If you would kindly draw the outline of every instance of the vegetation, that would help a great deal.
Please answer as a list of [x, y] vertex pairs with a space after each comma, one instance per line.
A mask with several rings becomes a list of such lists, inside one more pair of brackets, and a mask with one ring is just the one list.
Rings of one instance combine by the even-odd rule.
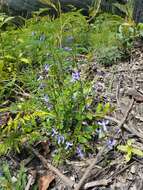
[[[105, 115], [111, 113], [114, 109], [108, 101], [96, 102], [96, 97], [94, 93], [94, 86], [90, 80], [85, 80], [81, 70], [82, 66], [86, 65], [96, 57], [96, 61], [106, 67], [118, 63], [119, 61], [128, 59], [134, 40], [142, 35], [142, 24], [136, 25], [131, 18], [129, 14], [126, 20], [118, 16], [106, 13], [96, 14], [91, 24], [87, 18], [82, 15], [78, 12], [61, 13], [57, 19], [53, 19], [46, 16], [40, 17], [37, 13], [30, 19], [26, 20], [21, 17], [9, 17], [4, 14], [0, 15], [0, 101], [0, 155], [6, 155], [11, 151], [20, 152], [23, 145], [30, 145], [38, 141], [48, 141], [54, 149], [53, 160], [57, 163], [61, 162], [66, 158], [72, 158], [76, 156], [80, 159], [89, 154], [97, 152], [92, 144], [96, 136], [98, 136], [98, 131], [105, 131], [106, 125]], [[138, 149], [132, 147], [130, 141], [127, 141], [127, 145], [121, 145], [117, 148], [125, 153], [128, 162], [134, 154], [142, 156], [142, 152]], [[5, 177], [0, 178], [2, 182], [2, 190], [4, 186], [15, 186], [11, 180], [10, 173], [6, 165], [4, 167]], [[16, 184], [17, 190], [25, 185], [26, 176], [22, 174], [25, 172], [23, 166], [19, 174], [20, 179]], [[82, 54], [86, 59], [79, 59]]]

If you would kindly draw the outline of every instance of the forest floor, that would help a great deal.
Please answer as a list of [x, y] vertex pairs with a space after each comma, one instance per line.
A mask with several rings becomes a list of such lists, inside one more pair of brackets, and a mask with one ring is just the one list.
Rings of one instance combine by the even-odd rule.
[[[58, 166], [57, 168], [52, 166], [49, 161], [50, 157], [48, 150], [41, 151], [37, 144], [33, 149], [33, 154], [27, 157], [26, 149], [19, 155], [8, 155], [0, 160], [7, 160], [14, 172], [22, 160], [30, 176], [25, 190], [32, 189], [31, 182], [35, 180], [36, 173], [42, 176], [39, 181], [43, 186], [40, 190], [46, 190], [50, 183], [49, 189], [53, 190], [76, 189], [74, 190], [83, 189], [106, 190], [143, 190], [143, 159], [133, 154], [130, 161], [126, 163], [124, 153], [117, 152], [115, 146], [109, 150], [106, 146], [104, 140], [101, 139], [99, 145], [99, 150], [97, 154], [83, 160], [65, 160], [64, 165]], [[97, 101], [104, 100], [110, 102], [115, 109], [111, 114], [104, 118], [109, 121], [107, 132], [109, 136], [115, 140], [116, 145], [125, 143], [128, 138], [135, 139], [134, 146], [142, 150], [143, 150], [143, 92], [143, 50], [139, 47], [132, 51], [132, 55], [130, 61], [119, 63], [110, 67], [105, 67], [97, 64], [96, 59], [86, 66], [82, 66], [81, 72], [85, 78], [86, 75], [89, 81], [90, 79], [95, 86], [95, 93], [97, 97]], [[47, 145], [45, 141], [41, 146]], [[84, 59], [84, 57], [78, 59]], [[74, 185], [74, 188], [70, 187]]]

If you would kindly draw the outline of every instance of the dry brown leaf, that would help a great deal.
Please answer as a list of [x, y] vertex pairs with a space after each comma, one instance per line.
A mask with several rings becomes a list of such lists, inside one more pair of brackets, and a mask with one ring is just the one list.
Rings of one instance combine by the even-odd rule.
[[143, 94], [139, 91], [135, 89], [131, 89], [133, 88], [129, 89], [128, 90], [126, 94], [129, 96], [132, 96], [136, 102], [141, 103], [143, 102]]
[[51, 174], [48, 174], [48, 175], [40, 177], [39, 182], [39, 190], [47, 190], [48, 189], [50, 184], [55, 178], [55, 176]]

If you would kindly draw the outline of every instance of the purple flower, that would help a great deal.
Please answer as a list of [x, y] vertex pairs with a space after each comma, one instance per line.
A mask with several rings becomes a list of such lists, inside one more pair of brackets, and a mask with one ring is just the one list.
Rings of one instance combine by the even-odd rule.
[[98, 137], [99, 139], [105, 136], [105, 135], [102, 128], [97, 128], [96, 131], [98, 133]]
[[39, 89], [43, 89], [47, 86], [45, 84], [41, 83], [40, 84], [38, 88]]
[[69, 149], [73, 146], [73, 143], [67, 142], [66, 143], [66, 147], [65, 148], [66, 150]]
[[45, 72], [48, 72], [50, 67], [48, 64], [45, 64], [44, 69]]
[[64, 136], [60, 135], [58, 135], [57, 138], [57, 143], [60, 144], [62, 143], [63, 144], [65, 140]]
[[103, 131], [106, 132], [107, 132], [107, 126], [109, 123], [109, 121], [107, 120], [103, 120], [102, 122], [98, 122], [99, 125], [102, 126]]
[[45, 102], [45, 103], [49, 103], [49, 99], [48, 95], [45, 95], [43, 99]]
[[116, 140], [112, 139], [110, 139], [107, 141], [107, 145], [109, 149], [112, 149], [116, 144]]
[[51, 137], [52, 135], [52, 137], [58, 134], [58, 133], [53, 127], [52, 132]]
[[40, 75], [37, 80], [38, 81], [43, 80], [44, 79], [42, 75]]
[[72, 73], [72, 82], [78, 81], [80, 78], [80, 73], [77, 71], [76, 71]]
[[66, 51], [72, 51], [72, 49], [73, 48], [67, 47], [62, 48]]
[[84, 153], [82, 151], [80, 147], [77, 147], [77, 153], [80, 158], [83, 158], [84, 157]]

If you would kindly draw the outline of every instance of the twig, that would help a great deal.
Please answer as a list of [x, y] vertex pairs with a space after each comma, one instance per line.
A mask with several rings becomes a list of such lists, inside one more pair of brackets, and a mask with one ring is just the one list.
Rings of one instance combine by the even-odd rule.
[[32, 175], [30, 175], [29, 178], [28, 182], [25, 188], [25, 190], [29, 190], [33, 181], [33, 179], [34, 179]]
[[[126, 124], [124, 123], [122, 127], [134, 135], [140, 138], [140, 139], [143, 143], [143, 136], [138, 132], [134, 129], [130, 127]], [[120, 121], [115, 118], [109, 116], [105, 116], [105, 119], [112, 121], [118, 124], [118, 127], [120, 125]]]
[[95, 164], [97, 164], [98, 161], [102, 155], [105, 150], [106, 150], [107, 146], [105, 145], [106, 146], [102, 146], [104, 147], [100, 150], [95, 158], [88, 168], [86, 170], [78, 184], [76, 185], [74, 190], [80, 190], [80, 189], [84, 182], [87, 178], [88, 176]]
[[102, 179], [101, 180], [93, 181], [85, 184], [84, 188], [85, 190], [92, 187], [99, 186], [107, 186], [111, 181], [112, 180]]
[[74, 182], [64, 175], [55, 167], [49, 163], [47, 161], [40, 153], [33, 148], [31, 147], [29, 147], [32, 151], [40, 160], [43, 164], [46, 169], [50, 170], [56, 174], [67, 186], [73, 188], [75, 184]]
[[119, 124], [118, 127], [121, 128], [122, 128], [127, 119], [132, 108], [134, 104], [134, 99], [132, 99], [128, 109], [127, 110], [123, 118]]
[[120, 80], [118, 84], [117, 83], [116, 96], [117, 104], [120, 109], [121, 109], [121, 107], [119, 99], [119, 95], [120, 87], [119, 89], [120, 85]]

